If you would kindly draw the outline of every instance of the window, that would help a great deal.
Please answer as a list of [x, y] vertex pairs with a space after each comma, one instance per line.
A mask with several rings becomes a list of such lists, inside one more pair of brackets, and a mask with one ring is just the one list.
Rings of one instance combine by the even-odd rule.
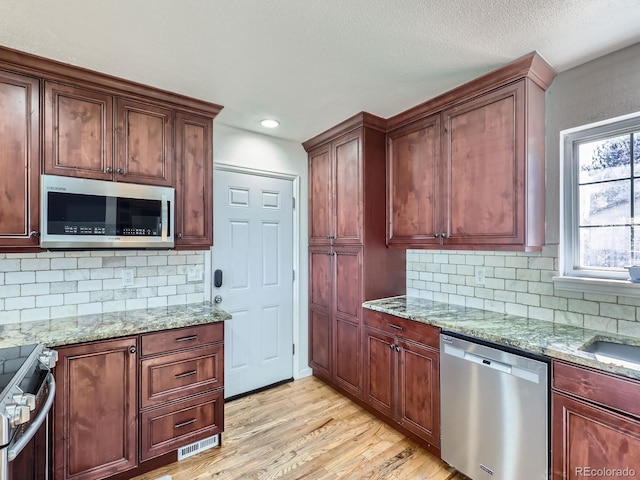
[[563, 200], [564, 229], [561, 251], [564, 275], [571, 276], [613, 279], [628, 279], [626, 266], [640, 263], [640, 118], [636, 116], [600, 125], [564, 133]]

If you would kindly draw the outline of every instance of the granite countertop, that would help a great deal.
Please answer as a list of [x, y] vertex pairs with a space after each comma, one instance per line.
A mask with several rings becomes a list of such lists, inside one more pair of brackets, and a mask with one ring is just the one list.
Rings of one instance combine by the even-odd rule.
[[593, 354], [580, 349], [598, 340], [608, 340], [623, 344], [640, 345], [640, 338], [627, 336], [528, 318], [426, 300], [414, 297], [400, 296], [365, 302], [362, 307], [441, 328], [443, 330], [464, 334], [484, 340], [514, 347], [530, 352], [568, 361], [640, 380], [640, 364], [636, 369], [632, 366], [621, 366], [597, 360]]
[[49, 347], [54, 347], [139, 334], [144, 333], [224, 321], [232, 318], [230, 314], [209, 302], [134, 310], [119, 312], [74, 316], [48, 320], [29, 321], [0, 325], [0, 348], [11, 347], [36, 343], [41, 343]]

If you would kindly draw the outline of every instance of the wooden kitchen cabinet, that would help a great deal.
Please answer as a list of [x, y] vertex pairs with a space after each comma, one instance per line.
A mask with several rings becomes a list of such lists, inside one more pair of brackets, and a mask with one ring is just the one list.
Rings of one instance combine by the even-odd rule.
[[142, 347], [140, 364], [141, 378], [140, 415], [141, 461], [145, 461], [175, 450], [179, 447], [221, 433], [224, 428], [224, 324], [220, 322], [208, 325], [184, 328], [142, 335], [141, 340]]
[[316, 375], [353, 398], [362, 399], [363, 364], [362, 349], [362, 301], [401, 294], [405, 291], [405, 251], [386, 249], [384, 212], [385, 208], [384, 186], [385, 182], [385, 120], [363, 112], [302, 144], [309, 154], [309, 339], [310, 365]]
[[176, 113], [176, 170], [177, 174], [176, 191], [176, 217], [175, 240], [176, 248], [201, 249], [209, 249], [213, 243], [213, 118], [181, 112]]
[[388, 203], [387, 208], [388, 222], [387, 227], [388, 244], [401, 246], [432, 245], [439, 246], [441, 242], [440, 235], [442, 228], [442, 212], [440, 186], [440, 131], [441, 117], [437, 114], [393, 131], [387, 135], [387, 181]]
[[43, 170], [45, 174], [51, 174], [102, 180], [114, 180], [113, 134], [114, 128], [113, 110], [114, 100], [112, 95], [94, 90], [50, 81], [46, 81], [44, 89], [44, 155]]
[[45, 80], [45, 97], [44, 116], [45, 146], [44, 173], [94, 179], [167, 186], [173, 185], [173, 113], [170, 109], [125, 98], [116, 97], [108, 92]]
[[59, 480], [91, 480], [103, 478], [132, 469], [137, 465], [138, 423], [138, 365], [137, 358], [138, 338], [134, 336], [57, 349], [59, 357], [55, 372], [58, 389], [56, 393], [54, 411], [54, 479]]
[[40, 105], [39, 80], [30, 76], [20, 75], [0, 70], [0, 132], [0, 168], [3, 172], [0, 176], [0, 189], [3, 205], [0, 211], [0, 251], [9, 252], [34, 250], [38, 248], [39, 240], [39, 181], [40, 141], [39, 113]]
[[116, 125], [117, 136], [116, 151], [115, 180], [134, 183], [167, 186], [174, 186], [174, 181], [173, 120], [174, 112], [170, 108], [145, 102], [136, 101], [126, 98], [117, 98]]
[[387, 184], [388, 209], [387, 244], [406, 247], [431, 248], [540, 251], [544, 242], [544, 110], [545, 92], [556, 74], [537, 54], [530, 54], [498, 70], [388, 119], [389, 131], [387, 138], [388, 175]]
[[[552, 417], [552, 480], [577, 480], [590, 476], [605, 478], [630, 477], [629, 470], [640, 472], [640, 408], [637, 399], [640, 394], [640, 382], [616, 375], [600, 372], [563, 362], [553, 361]], [[616, 474], [615, 471], [628, 472]], [[598, 469], [606, 473], [597, 473]]]
[[378, 312], [365, 310], [364, 319], [365, 366], [364, 401], [384, 416], [388, 422], [397, 424], [403, 433], [409, 432], [425, 442], [424, 446], [434, 454], [440, 456], [440, 399], [439, 376], [439, 329]]
[[224, 430], [224, 324], [221, 322], [57, 348], [59, 359], [54, 372], [58, 386], [55, 399], [53, 419], [53, 471], [55, 480], [97, 480], [114, 476], [131, 478], [149, 469], [145, 463], [154, 458], [153, 469], [176, 460], [176, 456], [157, 459], [181, 447], [217, 434]]

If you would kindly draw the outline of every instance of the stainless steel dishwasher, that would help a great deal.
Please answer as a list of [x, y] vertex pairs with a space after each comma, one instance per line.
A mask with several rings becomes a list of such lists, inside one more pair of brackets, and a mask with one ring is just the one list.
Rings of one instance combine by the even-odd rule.
[[441, 425], [441, 449], [442, 459], [473, 480], [549, 480], [549, 404], [548, 363], [541, 358], [537, 359], [502, 350], [498, 346], [476, 343], [471, 339], [444, 332], [440, 336]]

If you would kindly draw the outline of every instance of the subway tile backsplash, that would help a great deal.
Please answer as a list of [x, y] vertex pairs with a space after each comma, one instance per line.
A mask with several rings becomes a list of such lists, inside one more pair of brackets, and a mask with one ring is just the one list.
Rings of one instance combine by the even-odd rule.
[[[47, 252], [31, 254], [0, 254], [0, 324], [17, 322], [23, 320], [36, 320], [94, 313], [101, 313], [134, 309], [200, 302], [204, 300], [204, 280], [188, 281], [188, 270], [191, 266], [198, 267], [204, 272], [204, 253], [197, 251], [87, 251], [83, 252]], [[122, 269], [131, 269], [134, 274], [134, 285], [123, 286]]]
[[584, 293], [554, 289], [552, 277], [558, 274], [558, 245], [544, 246], [542, 253], [488, 252], [421, 250], [407, 250], [407, 294], [431, 300], [450, 303], [566, 324], [574, 325], [628, 335], [640, 336], [640, 298]]

